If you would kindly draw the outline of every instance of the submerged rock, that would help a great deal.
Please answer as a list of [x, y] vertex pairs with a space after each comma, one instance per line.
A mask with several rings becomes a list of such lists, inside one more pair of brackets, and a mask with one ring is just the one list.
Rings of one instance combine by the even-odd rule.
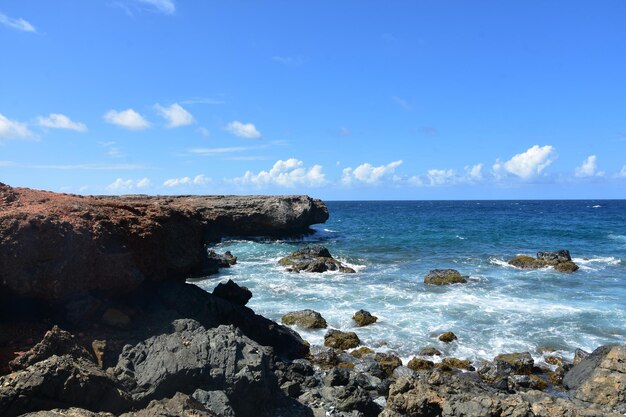
[[291, 325], [295, 325], [301, 327], [305, 329], [321, 329], [327, 327], [327, 323], [320, 313], [310, 309], [305, 309], [305, 310], [290, 312], [284, 315], [280, 321], [284, 324]]
[[559, 250], [561, 251], [547, 252], [538, 252], [535, 258], [525, 255], [519, 255], [507, 262], [511, 265], [523, 269], [535, 269], [544, 268], [552, 265], [556, 271], [563, 272], [574, 272], [580, 268], [571, 259], [569, 251], [565, 250]]
[[352, 318], [356, 323], [358, 327], [361, 327], [375, 323], [378, 319], [378, 317], [374, 316], [369, 312], [362, 309], [361, 309], [354, 314]]
[[300, 249], [285, 257], [279, 260], [278, 263], [283, 266], [294, 272], [314, 272], [319, 273], [329, 271], [338, 271], [344, 273], [355, 273], [355, 270], [346, 266], [332, 257], [328, 249], [320, 245], [316, 245]]
[[446, 285], [460, 283], [467, 283], [467, 277], [460, 274], [459, 271], [452, 269], [436, 269], [431, 271], [424, 277], [424, 283], [432, 285]]
[[331, 347], [337, 349], [344, 350], [357, 347], [361, 344], [360, 340], [357, 335], [353, 332], [344, 332], [337, 330], [332, 329], [327, 332], [324, 338], [324, 346]]

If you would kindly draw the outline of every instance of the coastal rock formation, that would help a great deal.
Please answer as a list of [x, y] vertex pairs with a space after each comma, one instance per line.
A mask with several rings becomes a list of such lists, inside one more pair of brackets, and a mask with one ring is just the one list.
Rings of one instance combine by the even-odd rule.
[[361, 309], [354, 314], [352, 318], [356, 323], [358, 327], [361, 327], [369, 325], [375, 323], [378, 319], [379, 318], [373, 315], [369, 312]]
[[467, 276], [462, 276], [457, 270], [451, 269], [436, 269], [431, 271], [424, 277], [424, 283], [432, 285], [446, 285], [460, 283], [467, 283]]
[[284, 324], [291, 325], [295, 325], [305, 329], [322, 329], [327, 327], [327, 323], [320, 313], [310, 309], [306, 309], [301, 311], [290, 312], [284, 315], [280, 321]]
[[571, 259], [569, 251], [565, 250], [558, 250], [560, 251], [548, 252], [538, 252], [535, 258], [525, 255], [519, 255], [507, 262], [511, 265], [523, 269], [535, 269], [544, 268], [552, 265], [556, 271], [563, 272], [574, 272], [580, 268]]
[[207, 275], [207, 243], [215, 242], [224, 236], [270, 236], [299, 235], [307, 233], [311, 224], [324, 222], [328, 217], [328, 212], [323, 202], [304, 196], [187, 196], [165, 197], [133, 196], [97, 196], [87, 197], [10, 187], [0, 183], [0, 273], [3, 291], [10, 291], [20, 296], [49, 300], [62, 300], [74, 294], [92, 290], [99, 290], [119, 294], [137, 288], [143, 281], [179, 280]]
[[319, 273], [329, 271], [338, 271], [344, 273], [355, 273], [355, 270], [346, 266], [332, 257], [327, 248], [319, 245], [314, 245], [300, 249], [285, 257], [279, 260], [279, 264], [287, 268], [293, 272], [315, 272]]
[[458, 339], [456, 335], [452, 332], [448, 331], [450, 332], [446, 332], [438, 336], [438, 340], [439, 340], [445, 343], [450, 343]]
[[324, 345], [333, 348], [343, 350], [354, 348], [360, 345], [360, 341], [356, 333], [352, 332], [343, 332], [338, 330], [330, 329], [324, 337]]
[[230, 279], [225, 283], [221, 283], [216, 286], [212, 293], [214, 296], [222, 298], [230, 302], [241, 306], [245, 306], [252, 296], [252, 292], [246, 287], [242, 287], [240, 286]]

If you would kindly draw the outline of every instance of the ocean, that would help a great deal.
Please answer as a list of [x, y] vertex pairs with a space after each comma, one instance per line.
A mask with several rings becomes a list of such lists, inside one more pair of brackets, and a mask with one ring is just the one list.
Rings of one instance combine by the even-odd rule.
[[[196, 284], [210, 292], [221, 281], [230, 279], [250, 289], [254, 295], [248, 305], [256, 312], [279, 322], [284, 313], [308, 308], [320, 312], [331, 328], [356, 332], [364, 345], [382, 352], [394, 352], [406, 362], [425, 346], [435, 346], [446, 355], [474, 361], [491, 358], [500, 353], [528, 351], [539, 361], [546, 348], [572, 359], [576, 347], [590, 351], [603, 344], [626, 343], [626, 200], [574, 201], [551, 201], [327, 201], [330, 217], [326, 224], [314, 226], [316, 233], [306, 238], [282, 241], [226, 239], [214, 248], [218, 252], [229, 250], [239, 259], [237, 265]], [[277, 263], [278, 259], [308, 244], [323, 244], [333, 256], [357, 270], [357, 274], [327, 273], [287, 273]], [[522, 270], [509, 266], [506, 261], [518, 254], [534, 255], [537, 251], [568, 249], [581, 270], [571, 274], [560, 273], [552, 269]], [[439, 287], [424, 285], [423, 278], [431, 269], [453, 268], [470, 277], [470, 283]], [[380, 319], [373, 325], [357, 328], [350, 318], [359, 309], [366, 309]], [[326, 330], [307, 331], [296, 329], [312, 345], [322, 345]], [[453, 331], [459, 340], [450, 344], [439, 342], [436, 336], [445, 331]]]

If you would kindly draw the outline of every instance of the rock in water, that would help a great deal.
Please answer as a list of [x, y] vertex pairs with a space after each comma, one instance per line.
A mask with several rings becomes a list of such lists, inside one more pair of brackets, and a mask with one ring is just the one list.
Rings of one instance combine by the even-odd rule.
[[212, 294], [217, 297], [224, 299], [230, 302], [241, 306], [245, 306], [252, 296], [252, 292], [246, 287], [240, 286], [230, 279], [225, 283], [219, 283], [213, 291]]
[[572, 260], [570, 254], [568, 250], [560, 250], [558, 251], [552, 251], [538, 252], [536, 256], [538, 260], [539, 259], [548, 261], [565, 262]]
[[329, 330], [324, 338], [324, 345], [330, 347], [337, 349], [344, 350], [356, 347], [360, 345], [360, 341], [356, 333], [352, 332], [344, 332], [336, 330]]
[[301, 327], [305, 329], [319, 329], [326, 328], [327, 324], [326, 320], [322, 317], [320, 313], [309, 309], [304, 309], [306, 310], [291, 312], [286, 314], [281, 318], [282, 323], [289, 325], [295, 325]]
[[538, 252], [535, 258], [525, 255], [519, 255], [509, 261], [509, 264], [518, 268], [525, 269], [535, 269], [544, 268], [552, 265], [556, 271], [563, 272], [574, 272], [580, 268], [572, 260], [568, 250], [560, 250], [558, 251], [554, 251]]
[[353, 315], [352, 319], [356, 322], [357, 326], [361, 327], [369, 325], [375, 323], [378, 319], [378, 317], [374, 316], [369, 312], [362, 309], [358, 311]]
[[458, 339], [456, 335], [452, 332], [445, 332], [438, 337], [438, 341], [439, 340], [445, 343], [450, 343]]
[[424, 279], [424, 283], [432, 285], [446, 285], [460, 283], [467, 283], [467, 277], [460, 274], [459, 271], [452, 269], [436, 269], [429, 272]]
[[319, 245], [315, 245], [300, 249], [285, 257], [279, 260], [279, 264], [286, 267], [290, 270], [296, 272], [315, 272], [319, 273], [329, 271], [338, 271], [344, 273], [355, 273], [354, 269], [346, 266], [332, 257], [327, 248]]

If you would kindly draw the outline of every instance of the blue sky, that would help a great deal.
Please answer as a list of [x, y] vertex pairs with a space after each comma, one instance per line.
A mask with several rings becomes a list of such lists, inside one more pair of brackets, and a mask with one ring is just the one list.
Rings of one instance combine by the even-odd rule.
[[623, 0], [589, 1], [317, 1], [234, 1], [130, 0], [51, 1], [2, 0], [0, 12], [0, 181], [12, 185], [83, 194], [308, 194], [327, 199], [626, 198], [626, 4]]

